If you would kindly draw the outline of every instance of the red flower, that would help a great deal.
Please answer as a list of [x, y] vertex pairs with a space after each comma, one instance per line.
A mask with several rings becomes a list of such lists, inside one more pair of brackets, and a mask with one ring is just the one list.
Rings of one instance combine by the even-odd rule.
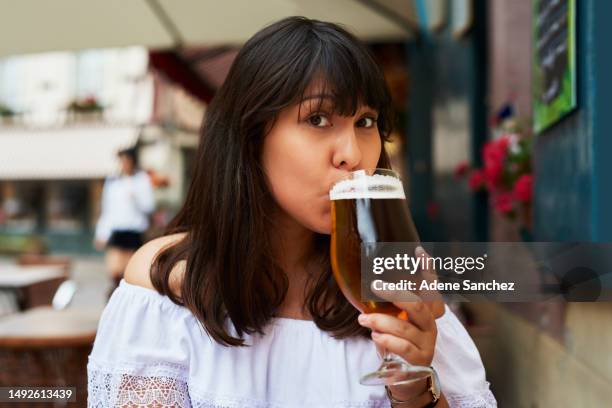
[[524, 174], [518, 178], [514, 186], [513, 193], [516, 200], [527, 203], [531, 201], [532, 197], [533, 180], [533, 176], [530, 174]]
[[504, 136], [496, 140], [491, 141], [485, 144], [483, 150], [483, 154], [485, 162], [488, 161], [502, 162], [506, 157], [510, 141], [508, 136]]
[[457, 178], [462, 177], [467, 173], [470, 168], [469, 164], [467, 162], [463, 161], [456, 166], [455, 169], [454, 173]]
[[497, 194], [494, 198], [494, 208], [498, 211], [503, 214], [507, 214], [513, 211], [513, 196], [512, 192], [502, 192]]
[[484, 180], [487, 186], [490, 190], [494, 190], [498, 188], [502, 173], [503, 173], [503, 167], [501, 163], [491, 162], [484, 166], [483, 172]]
[[485, 180], [489, 189], [494, 190], [498, 188], [501, 180], [501, 176], [503, 172], [504, 162], [507, 156], [510, 141], [508, 137], [504, 136], [496, 140], [488, 142], [483, 148], [484, 170], [484, 174]]
[[471, 173], [468, 181], [470, 189], [473, 191], [478, 191], [484, 188], [485, 186], [485, 178], [482, 170], [475, 170], [471, 172]]

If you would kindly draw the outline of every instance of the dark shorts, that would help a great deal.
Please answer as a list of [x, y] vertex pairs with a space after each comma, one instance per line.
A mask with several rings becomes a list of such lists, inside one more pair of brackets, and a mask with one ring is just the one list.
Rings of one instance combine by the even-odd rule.
[[107, 243], [107, 247], [113, 247], [121, 249], [131, 250], [135, 250], [143, 245], [143, 237], [141, 232], [129, 230], [116, 230], [112, 232], [112, 233]]

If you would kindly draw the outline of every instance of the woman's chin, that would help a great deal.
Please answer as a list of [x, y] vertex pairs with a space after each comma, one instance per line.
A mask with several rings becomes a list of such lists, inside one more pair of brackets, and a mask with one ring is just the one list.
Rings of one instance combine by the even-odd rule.
[[325, 227], [327, 228], [322, 228], [314, 231], [320, 234], [327, 235], [331, 235], [331, 228], [329, 227]]
[[322, 234], [330, 235], [331, 233], [331, 215], [327, 212], [316, 224], [312, 230], [317, 233]]

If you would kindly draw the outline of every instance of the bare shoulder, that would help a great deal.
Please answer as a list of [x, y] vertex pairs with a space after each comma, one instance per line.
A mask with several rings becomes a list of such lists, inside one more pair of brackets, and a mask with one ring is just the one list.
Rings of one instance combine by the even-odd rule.
[[[161, 250], [178, 242], [187, 234], [185, 233], [177, 233], [156, 238], [149, 241], [139, 248], [131, 257], [126, 267], [124, 278], [130, 284], [141, 286], [147, 288], [154, 289], [150, 279], [150, 269], [156, 256]], [[186, 265], [185, 261], [181, 261], [172, 269], [170, 277], [170, 286], [176, 294], [176, 288], [180, 287], [180, 282]]]

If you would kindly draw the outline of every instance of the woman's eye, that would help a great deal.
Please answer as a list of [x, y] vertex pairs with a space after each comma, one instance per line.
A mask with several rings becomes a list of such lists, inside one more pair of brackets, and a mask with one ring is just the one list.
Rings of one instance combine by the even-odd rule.
[[359, 127], [370, 128], [374, 125], [376, 121], [374, 118], [369, 117], [365, 117], [358, 120], [357, 125]]
[[323, 115], [321, 115], [317, 114], [317, 115], [310, 116], [308, 120], [311, 125], [318, 127], [326, 127], [330, 126], [330, 122], [329, 122], [328, 118]]

